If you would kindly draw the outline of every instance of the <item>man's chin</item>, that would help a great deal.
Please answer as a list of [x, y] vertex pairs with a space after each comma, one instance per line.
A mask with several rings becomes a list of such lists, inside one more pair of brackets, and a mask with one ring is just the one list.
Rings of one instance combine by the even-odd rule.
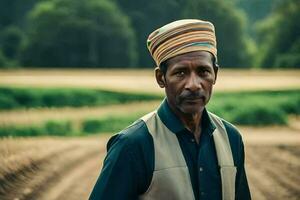
[[185, 104], [180, 106], [180, 111], [185, 114], [194, 114], [202, 112], [205, 106], [203, 104], [199, 105], [200, 104]]

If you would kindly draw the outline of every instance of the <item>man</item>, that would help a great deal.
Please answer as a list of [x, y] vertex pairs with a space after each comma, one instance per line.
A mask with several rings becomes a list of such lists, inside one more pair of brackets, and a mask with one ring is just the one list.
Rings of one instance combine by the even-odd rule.
[[108, 150], [100, 176], [89, 199], [97, 200], [133, 200], [137, 199], [158, 200], [216, 200], [220, 199], [227, 200], [239, 199], [244, 200], [251, 199], [244, 167], [244, 147], [242, 139], [237, 129], [231, 124], [209, 112], [205, 108], [211, 97], [213, 86], [216, 82], [218, 70], [215, 31], [212, 23], [200, 20], [190, 20], [186, 19], [173, 22], [162, 27], [148, 36], [147, 46], [158, 67], [155, 70], [156, 79], [159, 86], [165, 89], [166, 98], [157, 110], [143, 117], [110, 139], [107, 145]]

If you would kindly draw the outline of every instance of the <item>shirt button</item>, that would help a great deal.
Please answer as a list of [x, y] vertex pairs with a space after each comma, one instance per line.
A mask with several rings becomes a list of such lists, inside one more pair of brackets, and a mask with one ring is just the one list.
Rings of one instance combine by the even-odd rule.
[[195, 142], [195, 139], [191, 139], [191, 142]]
[[203, 192], [202, 192], [200, 193], [202, 197], [205, 193]]
[[201, 168], [200, 166], [199, 171], [202, 172], [203, 170], [202, 166]]

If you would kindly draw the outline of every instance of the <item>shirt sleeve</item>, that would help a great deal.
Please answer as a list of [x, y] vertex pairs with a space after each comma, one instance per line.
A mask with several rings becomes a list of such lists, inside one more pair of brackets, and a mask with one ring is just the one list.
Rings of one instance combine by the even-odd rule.
[[89, 198], [91, 200], [130, 200], [137, 199], [138, 193], [138, 181], [139, 171], [135, 170], [138, 168], [134, 153], [130, 147], [130, 143], [127, 138], [122, 133], [111, 138], [108, 143], [108, 151], [106, 157], [104, 161], [102, 170], [98, 179]]
[[237, 170], [236, 185], [236, 200], [251, 200], [251, 197], [248, 183], [245, 169], [244, 164], [245, 159], [244, 146], [242, 139], [240, 137], [240, 161], [238, 167], [237, 165], [238, 172]]

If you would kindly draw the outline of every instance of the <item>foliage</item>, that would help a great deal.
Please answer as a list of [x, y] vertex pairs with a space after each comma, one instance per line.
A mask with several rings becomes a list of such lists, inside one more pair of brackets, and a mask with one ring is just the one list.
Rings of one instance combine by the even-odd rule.
[[228, 0], [224, 1], [214, 0], [167, 0], [163, 1], [155, 0], [151, 1], [143, 0], [91, 0], [87, 1], [79, 0], [24, 0], [0, 0], [0, 68], [9, 68], [19, 66], [44, 67], [153, 67], [154, 63], [146, 47], [146, 39], [150, 32], [163, 25], [172, 21], [184, 18], [200, 18], [212, 21], [216, 27], [218, 45], [219, 65], [227, 67], [248, 67], [283, 68], [292, 67], [296, 68], [300, 66], [299, 33], [299, 0], [250, 0]]
[[260, 125], [283, 124], [287, 124], [287, 115], [292, 114], [300, 115], [300, 95], [299, 90], [292, 90], [288, 91], [250, 92], [249, 93], [243, 92], [227, 94], [216, 94], [213, 98], [212, 102], [208, 106], [211, 111], [215, 113], [229, 121], [236, 124], [249, 125], [254, 125], [258, 126]]
[[74, 131], [72, 124], [70, 121], [48, 121], [41, 125], [31, 125], [23, 126], [19, 125], [15, 126], [6, 126], [0, 127], [0, 137], [11, 136], [15, 137], [16, 136], [21, 136], [25, 137], [30, 136], [71, 136], [78, 135], [78, 132]]
[[99, 119], [86, 119], [88, 120], [84, 120], [82, 126], [82, 130], [87, 133], [94, 133], [101, 129], [102, 123]]
[[7, 59], [3, 54], [0, 48], [0, 68], [6, 68], [7, 67], [7, 63], [8, 63]]
[[259, 42], [261, 42], [261, 50], [260, 65], [263, 67], [291, 67], [300, 68], [300, 61], [299, 57], [300, 53], [300, 26], [299, 22], [300, 14], [300, 5], [298, 0], [288, 0], [281, 3], [267, 19], [262, 22], [258, 25], [259, 37]]
[[108, 66], [115, 67], [135, 65], [136, 57], [135, 42], [134, 38], [135, 34], [130, 24], [128, 17], [121, 12], [116, 5], [109, 1], [105, 0], [92, 0], [88, 1], [76, 0], [49, 0], [38, 3], [29, 13], [28, 18], [29, 29], [27, 42], [22, 52], [21, 59], [22, 64], [26, 66], [57, 67], [103, 67]]
[[6, 57], [10, 59], [16, 59], [18, 55], [21, 45], [21, 43], [23, 39], [23, 34], [21, 30], [18, 27], [14, 26], [10, 26], [1, 32], [0, 39], [0, 45], [3, 52]]
[[71, 133], [73, 133], [72, 126], [71, 122], [69, 121], [48, 121], [44, 126], [45, 134], [48, 135], [53, 135], [51, 136], [57, 135], [61, 136], [68, 135]]
[[89, 106], [95, 106], [104, 105], [117, 104], [135, 101], [152, 100], [157, 99], [161, 99], [161, 96], [157, 95], [128, 93], [89, 89], [70, 89], [54, 88], [50, 89], [28, 88], [20, 88], [0, 87], [0, 110], [5, 110], [25, 108], [48, 107], [61, 107], [68, 106], [72, 107]]
[[[300, 90], [291, 90], [289, 91], [271, 91], [249, 92], [216, 93], [208, 107], [208, 110], [222, 117], [226, 120], [234, 124], [241, 125], [261, 126], [278, 124], [276, 125], [285, 125], [288, 121], [288, 114], [300, 115]], [[68, 136], [90, 134], [107, 132], [114, 133], [123, 129], [145, 114], [141, 109], [139, 112], [127, 113], [122, 113], [102, 116], [98, 118], [88, 118], [83, 120], [78, 123], [77, 121], [52, 121], [47, 121], [39, 126], [35, 125], [20, 126], [14, 125], [0, 127], [0, 136], [36, 136], [53, 135]]]
[[13, 126], [8, 126], [0, 127], [0, 137], [4, 137], [9, 136], [13, 137], [26, 136], [39, 136], [43, 135], [44, 132], [43, 131], [40, 127], [34, 126], [26, 126], [28, 127], [20, 126], [15, 126], [11, 125]]
[[230, 67], [248, 67], [252, 66], [252, 60], [250, 50], [249, 41], [247, 41], [246, 36], [245, 22], [244, 15], [240, 11], [236, 9], [232, 3], [228, 2], [221, 1], [215, 0], [188, 0], [187, 4], [183, 10], [183, 16], [186, 18], [198, 18], [210, 21], [215, 25], [216, 31], [218, 50], [218, 59], [221, 66]]
[[300, 36], [291, 46], [289, 51], [285, 52], [283, 52], [279, 55], [278, 56], [274, 63], [274, 67], [281, 68], [296, 67], [300, 68]]
[[251, 104], [253, 105], [249, 105], [247, 111], [246, 109], [242, 109], [238, 111], [234, 114], [232, 118], [233, 118], [232, 122], [238, 124], [246, 125], [261, 126], [272, 125], [276, 124], [279, 125], [283, 125], [287, 124], [288, 121], [287, 116], [280, 108], [267, 107], [264, 105], [255, 105]]
[[0, 30], [2, 30], [6, 27], [11, 26], [15, 26], [22, 27], [26, 26], [26, 19], [25, 17], [28, 12], [33, 8], [35, 4], [45, 0], [1, 0], [0, 3]]
[[14, 125], [4, 126], [0, 127], [0, 137], [5, 137], [9, 136], [16, 137], [23, 136], [21, 137], [38, 136], [79, 136], [85, 134], [89, 134], [109, 132], [110, 133], [119, 131], [123, 129], [143, 115], [142, 113], [132, 113], [128, 115], [110, 116], [106, 116], [102, 118], [96, 119], [87, 119], [83, 120], [79, 126], [75, 126], [75, 122], [67, 121], [54, 121], [56, 120], [47, 121], [39, 125]]
[[33, 8], [36, 3], [45, 0], [1, 0], [0, 3], [0, 52], [2, 51], [5, 57], [6, 61], [4, 65], [0, 55], [0, 68], [14, 68], [20, 66], [20, 60], [19, 53], [21, 49], [22, 44], [26, 39], [25, 30], [27, 26], [26, 18], [26, 14]]
[[[252, 1], [246, 0], [234, 0], [235, 3], [237, 7], [244, 11], [247, 16], [247, 31], [252, 38], [256, 39], [256, 33], [255, 28], [254, 28], [256, 23], [266, 18], [275, 8], [280, 3], [284, 1], [282, 0], [263, 0], [265, 1], [257, 0], [250, 0]], [[230, 1], [234, 1], [232, 0], [227, 0]]]
[[132, 21], [135, 29], [140, 35], [137, 35], [138, 51], [140, 52], [139, 61], [139, 66], [152, 66], [154, 64], [150, 57], [145, 45], [147, 37], [151, 32], [161, 26], [174, 20], [185, 18], [197, 18], [211, 20], [215, 25], [217, 29], [217, 34], [219, 54], [219, 61], [222, 66], [229, 67], [247, 67], [251, 66], [250, 48], [248, 45], [250, 39], [246, 39], [244, 22], [243, 21], [243, 16], [233, 4], [215, 0], [189, 0], [185, 1], [181, 0], [152, 1], [150, 2], [145, 0], [137, 1], [133, 0], [129, 1], [121, 0], [115, 0], [125, 12], [128, 14]]
[[131, 114], [115, 116], [108, 116], [98, 119], [87, 119], [82, 122], [82, 131], [85, 133], [92, 133], [111, 132], [117, 132], [123, 129], [128, 126], [143, 115], [142, 113], [131, 113]]
[[137, 47], [139, 54], [138, 66], [143, 67], [152, 67], [155, 65], [147, 49], [146, 45], [146, 41], [149, 34], [156, 29], [161, 26], [172, 21], [176, 20], [181, 19], [181, 11], [185, 4], [185, 0], [166, 0], [162, 1], [158, 0], [154, 0], [150, 1], [146, 0], [138, 0], [140, 1], [132, 0], [114, 0], [120, 7], [130, 18], [135, 29], [138, 34], [136, 35]]

